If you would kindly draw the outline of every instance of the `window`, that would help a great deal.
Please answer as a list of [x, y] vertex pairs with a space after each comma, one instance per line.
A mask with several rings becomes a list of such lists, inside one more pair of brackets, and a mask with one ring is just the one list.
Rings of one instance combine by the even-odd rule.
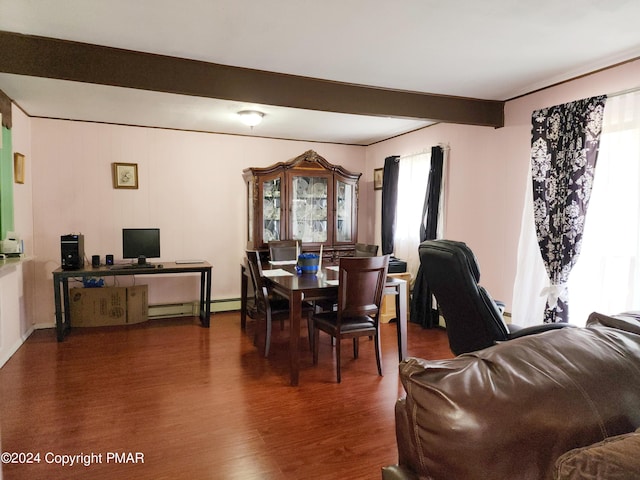
[[[395, 256], [407, 262], [407, 270], [415, 280], [420, 263], [418, 252], [420, 241], [420, 226], [422, 219], [425, 199], [431, 166], [431, 151], [417, 154], [400, 157], [398, 181], [398, 198], [396, 210], [396, 231], [394, 240], [395, 246]], [[443, 173], [438, 220], [438, 237], [443, 229], [443, 224], [445, 177]], [[448, 153], [448, 148], [444, 148], [444, 159], [443, 172], [447, 171], [445, 166]]]
[[596, 311], [606, 314], [614, 314], [631, 310], [640, 310], [640, 92], [609, 98], [606, 103], [600, 149], [590, 204], [587, 213], [581, 254], [569, 278], [569, 306], [570, 322], [578, 324], [583, 323], [591, 312]]
[[[606, 314], [613, 314], [633, 310], [640, 310], [640, 91], [608, 98], [605, 107], [600, 147], [591, 198], [585, 221], [581, 253], [569, 277], [569, 322], [578, 325], [584, 325], [589, 314], [594, 311]], [[533, 224], [530, 179], [528, 190], [518, 254], [518, 270], [514, 287], [513, 308], [513, 322], [524, 326], [542, 322], [546, 296], [539, 295], [548, 281], [539, 252]]]

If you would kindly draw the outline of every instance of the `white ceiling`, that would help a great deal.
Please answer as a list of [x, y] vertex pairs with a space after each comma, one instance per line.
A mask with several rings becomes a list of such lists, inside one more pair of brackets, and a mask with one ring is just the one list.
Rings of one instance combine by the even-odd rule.
[[[0, 30], [82, 42], [268, 71], [385, 88], [494, 100], [504, 100], [640, 56], [639, 1], [539, 0], [535, 2], [508, 0], [269, 0], [170, 0], [59, 0], [50, 3], [39, 0], [0, 0]], [[410, 119], [349, 115], [195, 97], [0, 73], [0, 88], [31, 116], [73, 119], [249, 135], [365, 145], [431, 124], [428, 119]], [[235, 112], [254, 107], [266, 113], [263, 123], [252, 130], [238, 123]]]

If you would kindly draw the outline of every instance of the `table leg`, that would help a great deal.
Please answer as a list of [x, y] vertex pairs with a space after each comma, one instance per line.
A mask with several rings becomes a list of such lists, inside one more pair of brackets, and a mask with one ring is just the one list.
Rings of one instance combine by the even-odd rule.
[[289, 299], [290, 323], [290, 384], [297, 387], [299, 380], [300, 354], [300, 348], [299, 344], [301, 323], [302, 303], [303, 294], [299, 291], [293, 291]]
[[56, 327], [57, 341], [59, 342], [63, 341], [64, 337], [64, 327], [62, 315], [62, 309], [60, 289], [61, 289], [61, 285], [60, 281], [58, 277], [54, 276], [53, 280], [54, 296], [55, 309]]
[[201, 282], [203, 286], [204, 290], [204, 317], [202, 321], [203, 326], [210, 327], [211, 303], [211, 292], [212, 274], [211, 269], [207, 271], [202, 273]]
[[398, 343], [398, 349], [399, 361], [401, 361], [407, 357], [407, 282], [403, 280], [400, 280], [397, 286], [398, 292], [395, 299], [396, 305], [396, 319]]
[[69, 287], [68, 282], [68, 278], [64, 277], [62, 281], [63, 296], [64, 318], [64, 328], [65, 334], [71, 327], [71, 316]]
[[241, 329], [243, 332], [246, 328], [247, 306], [247, 299], [248, 281], [246, 273], [246, 268], [243, 266], [241, 266], [241, 312], [240, 310]]

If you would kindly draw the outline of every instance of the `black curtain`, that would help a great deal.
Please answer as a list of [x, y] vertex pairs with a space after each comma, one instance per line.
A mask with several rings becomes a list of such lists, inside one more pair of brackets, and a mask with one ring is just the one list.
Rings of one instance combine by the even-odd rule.
[[385, 159], [383, 174], [382, 197], [381, 232], [382, 255], [391, 254], [394, 252], [394, 242], [396, 222], [397, 194], [397, 190], [399, 170], [399, 156], [390, 156]]
[[[432, 147], [430, 169], [428, 182], [423, 209], [423, 214], [420, 225], [420, 241], [436, 239], [439, 208], [441, 194], [443, 171], [443, 163], [444, 153], [441, 146]], [[422, 265], [420, 265], [414, 285], [410, 313], [410, 322], [420, 324], [424, 328], [431, 328], [438, 325], [438, 310], [432, 308], [432, 295], [428, 287], [424, 274]]]

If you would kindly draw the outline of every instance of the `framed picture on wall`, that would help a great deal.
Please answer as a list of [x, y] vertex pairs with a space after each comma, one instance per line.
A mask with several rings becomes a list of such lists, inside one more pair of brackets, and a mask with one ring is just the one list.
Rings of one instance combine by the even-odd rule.
[[15, 152], [14, 155], [14, 182], [20, 184], [24, 184], [25, 178], [25, 157], [23, 154]]
[[374, 174], [373, 178], [374, 190], [380, 190], [382, 189], [383, 181], [383, 168], [378, 168], [380, 169], [374, 169]]
[[138, 175], [137, 164], [129, 163], [113, 163], [113, 184], [114, 188], [123, 189], [138, 189]]

